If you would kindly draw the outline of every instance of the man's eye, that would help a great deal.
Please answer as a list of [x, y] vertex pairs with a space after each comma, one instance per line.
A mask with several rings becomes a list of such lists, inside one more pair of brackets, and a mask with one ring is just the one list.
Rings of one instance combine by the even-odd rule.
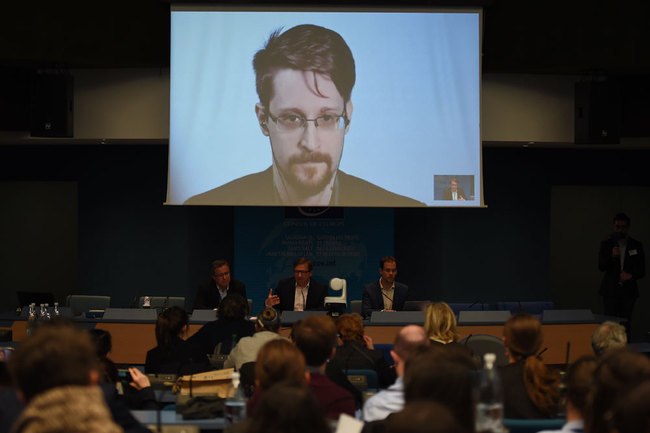
[[292, 115], [284, 115], [280, 117], [280, 119], [283, 123], [290, 124], [300, 124], [301, 122], [301, 118], [300, 116]]

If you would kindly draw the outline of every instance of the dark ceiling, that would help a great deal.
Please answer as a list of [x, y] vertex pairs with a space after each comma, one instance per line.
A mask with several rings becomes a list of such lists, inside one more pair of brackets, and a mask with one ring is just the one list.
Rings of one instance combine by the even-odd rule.
[[[484, 32], [483, 73], [589, 74], [622, 75], [650, 75], [650, 0], [539, 1], [517, 0], [431, 1], [345, 1], [329, 0], [326, 5], [391, 6], [484, 5]], [[59, 2], [47, 0], [25, 0], [3, 3], [0, 38], [0, 63], [5, 66], [27, 68], [57, 65], [74, 68], [164, 67], [169, 66], [169, 2], [158, 0], [116, 0], [105, 2], [70, 0]], [[257, 4], [304, 4], [298, 1], [262, 2]], [[220, 3], [243, 4], [233, 0]]]

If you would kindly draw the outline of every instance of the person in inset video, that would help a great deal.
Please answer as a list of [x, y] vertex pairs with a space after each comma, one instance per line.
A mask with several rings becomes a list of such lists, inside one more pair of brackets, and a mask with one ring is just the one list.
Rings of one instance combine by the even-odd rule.
[[279, 205], [304, 206], [425, 206], [421, 202], [391, 192], [339, 170], [345, 137], [350, 127], [353, 111], [351, 95], [355, 80], [355, 62], [349, 47], [337, 32], [315, 25], [300, 25], [283, 32], [279, 30], [272, 33], [264, 48], [255, 54], [253, 64], [256, 75], [256, 85], [259, 101], [255, 106], [255, 114], [263, 135], [269, 137], [272, 155], [272, 165], [264, 171], [239, 178], [219, 187], [190, 198], [184, 204]]
[[443, 194], [443, 200], [463, 201], [467, 200], [467, 196], [462, 188], [458, 186], [458, 181], [455, 177], [450, 180], [450, 187], [445, 190]]

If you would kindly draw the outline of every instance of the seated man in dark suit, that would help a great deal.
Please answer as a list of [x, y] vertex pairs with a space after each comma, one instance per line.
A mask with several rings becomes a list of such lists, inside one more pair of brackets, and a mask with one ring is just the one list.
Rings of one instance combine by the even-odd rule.
[[328, 286], [311, 278], [313, 267], [312, 261], [304, 257], [294, 261], [294, 277], [280, 280], [275, 290], [275, 295], [271, 289], [264, 305], [268, 307], [273, 307], [281, 311], [293, 311], [320, 310], [324, 309], [324, 300], [328, 292]]
[[450, 180], [450, 187], [445, 190], [443, 194], [443, 200], [448, 200], [463, 201], [467, 200], [467, 196], [462, 188], [458, 186], [458, 181], [455, 177]]
[[212, 278], [208, 281], [200, 285], [198, 289], [194, 304], [194, 309], [214, 309], [218, 308], [221, 301], [228, 293], [238, 293], [245, 299], [247, 298], [246, 293], [246, 288], [244, 283], [236, 279], [232, 279], [229, 265], [227, 261], [223, 260], [215, 260], [212, 264]]
[[362, 299], [362, 314], [365, 318], [370, 315], [372, 311], [401, 311], [407, 298], [408, 292], [408, 285], [394, 281], [397, 273], [396, 258], [388, 256], [381, 259], [379, 272], [381, 276], [379, 280], [375, 282], [367, 284], [364, 288]]

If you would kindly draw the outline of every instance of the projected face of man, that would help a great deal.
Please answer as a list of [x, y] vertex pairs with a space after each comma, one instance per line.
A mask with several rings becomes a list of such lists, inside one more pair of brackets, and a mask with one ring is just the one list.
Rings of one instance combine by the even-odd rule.
[[270, 137], [273, 159], [273, 171], [275, 188], [283, 202], [300, 205], [327, 205], [330, 201], [333, 185], [343, 151], [344, 137], [348, 127], [340, 129], [328, 129], [316, 126], [314, 121], [307, 121], [304, 127], [289, 131], [281, 130], [272, 118], [287, 115], [313, 119], [326, 115], [338, 116], [345, 112], [349, 120], [352, 112], [352, 102], [345, 104], [343, 98], [328, 75], [291, 69], [281, 69], [275, 73], [273, 80], [273, 90], [268, 109], [257, 103], [256, 113], [264, 134]]
[[458, 184], [457, 181], [453, 180], [450, 183], [451, 190], [454, 192], [456, 192], [458, 188]]

